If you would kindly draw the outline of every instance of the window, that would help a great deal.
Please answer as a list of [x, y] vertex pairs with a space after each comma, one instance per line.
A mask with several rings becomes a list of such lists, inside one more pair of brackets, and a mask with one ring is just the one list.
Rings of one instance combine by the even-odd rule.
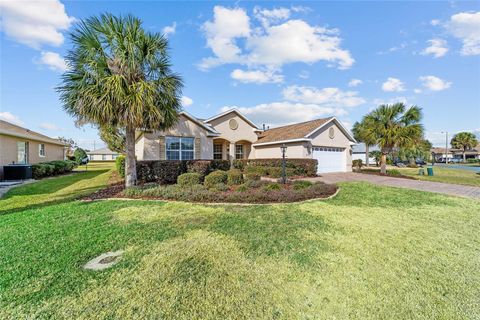
[[166, 160], [194, 160], [194, 138], [167, 137], [166, 138]]
[[39, 156], [41, 157], [45, 157], [45, 145], [43, 144], [39, 144]]
[[244, 152], [243, 151], [243, 145], [238, 144], [240, 145], [235, 145], [235, 158], [238, 159], [243, 159]]
[[28, 162], [28, 142], [22, 142], [17, 142], [17, 163], [20, 164], [27, 164]]
[[220, 144], [214, 144], [213, 149], [213, 158], [216, 160], [221, 160], [223, 158], [222, 151], [222, 145]]

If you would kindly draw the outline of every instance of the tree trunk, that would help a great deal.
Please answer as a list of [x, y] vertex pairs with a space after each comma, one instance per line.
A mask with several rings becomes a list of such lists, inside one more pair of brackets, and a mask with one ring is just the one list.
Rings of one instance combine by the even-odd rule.
[[463, 153], [463, 161], [465, 164], [466, 160], [466, 151], [464, 148]]
[[387, 155], [386, 153], [382, 153], [381, 158], [381, 172], [382, 174], [386, 174], [386, 167]]
[[369, 167], [369, 145], [367, 144], [365, 144], [366, 150], [366, 160], [365, 158], [366, 167]]
[[135, 154], [135, 127], [126, 127], [126, 147], [127, 155], [126, 153], [125, 174], [125, 186], [130, 187], [135, 185], [137, 181], [136, 163]]

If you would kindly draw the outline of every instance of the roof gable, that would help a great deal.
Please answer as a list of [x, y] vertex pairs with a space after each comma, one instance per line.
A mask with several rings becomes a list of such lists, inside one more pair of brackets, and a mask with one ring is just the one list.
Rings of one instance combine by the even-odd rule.
[[24, 139], [37, 141], [54, 144], [63, 146], [67, 146], [65, 143], [57, 139], [52, 138], [36, 132], [30, 130], [8, 122], [0, 119], [0, 134], [23, 138]]
[[210, 118], [205, 120], [204, 122], [208, 123], [214, 120], [229, 114], [231, 113], [235, 113], [246, 122], [255, 129], [259, 129], [255, 124], [244, 115], [237, 109], [236, 108], [232, 108], [222, 113]]

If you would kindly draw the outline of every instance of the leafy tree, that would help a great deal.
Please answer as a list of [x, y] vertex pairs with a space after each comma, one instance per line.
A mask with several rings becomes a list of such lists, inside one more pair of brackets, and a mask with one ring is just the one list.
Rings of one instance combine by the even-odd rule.
[[74, 152], [75, 161], [79, 164], [81, 164], [83, 159], [87, 158], [87, 155], [85, 150], [81, 148], [77, 148]]
[[76, 143], [73, 139], [64, 137], [59, 137], [58, 140], [59, 140], [67, 145], [67, 149], [66, 154], [67, 156], [71, 156], [73, 152], [74, 149], [77, 148], [77, 144]]
[[386, 175], [386, 167], [387, 155], [392, 152], [395, 148], [403, 148], [411, 146], [423, 139], [423, 127], [420, 122], [422, 118], [421, 108], [414, 106], [407, 109], [404, 103], [397, 103], [392, 105], [382, 105], [365, 116], [365, 120], [368, 122], [382, 154], [381, 157], [381, 172]]
[[377, 167], [379, 163], [381, 158], [381, 152], [377, 150], [375, 150], [370, 152], [370, 156], [373, 157], [376, 163], [376, 165]]
[[66, 56], [66, 61], [69, 68], [62, 76], [62, 84], [57, 89], [66, 112], [76, 118], [79, 123], [89, 123], [102, 127], [106, 125], [125, 129], [126, 155], [126, 176], [125, 183], [127, 187], [136, 184], [135, 135], [136, 129], [166, 130], [176, 124], [181, 106], [180, 100], [182, 84], [180, 77], [172, 72], [170, 61], [167, 51], [167, 41], [161, 34], [148, 32], [143, 29], [141, 20], [130, 15], [117, 17], [110, 14], [106, 14], [99, 17], [92, 17], [78, 23], [70, 34], [73, 48]]
[[410, 164], [415, 165], [415, 161], [417, 158], [421, 158], [427, 161], [430, 159], [431, 155], [430, 151], [432, 147], [431, 142], [425, 139], [423, 139], [418, 142], [409, 146], [400, 149], [399, 154], [400, 158], [407, 159], [410, 161]]
[[466, 151], [475, 147], [478, 143], [478, 141], [476, 137], [473, 133], [467, 132], [461, 132], [457, 134], [451, 139], [451, 145], [453, 148], [462, 149], [463, 151], [463, 161], [466, 162]]
[[370, 154], [369, 150], [370, 146], [376, 145], [376, 138], [373, 130], [373, 125], [368, 123], [369, 120], [364, 117], [361, 122], [357, 122], [353, 125], [352, 132], [356, 140], [365, 144], [366, 157], [365, 162], [366, 167], [369, 167], [369, 160]]
[[126, 142], [125, 131], [123, 128], [119, 128], [107, 125], [108, 126], [103, 126], [99, 128], [99, 133], [100, 137], [107, 145], [109, 149], [118, 153], [124, 154], [126, 151]]

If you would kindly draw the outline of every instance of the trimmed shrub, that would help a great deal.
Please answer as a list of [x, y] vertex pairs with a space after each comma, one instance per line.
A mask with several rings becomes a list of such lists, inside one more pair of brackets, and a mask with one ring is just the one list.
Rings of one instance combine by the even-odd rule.
[[229, 188], [226, 184], [222, 183], [217, 183], [212, 189], [216, 191], [221, 191], [219, 192], [228, 191], [229, 189]]
[[278, 183], [270, 183], [266, 185], [262, 188], [265, 191], [274, 191], [282, 189], [281, 185]]
[[363, 165], [363, 161], [361, 159], [357, 159], [352, 161], [352, 167], [355, 169], [353, 170], [361, 171]]
[[87, 155], [85, 151], [81, 148], [76, 148], [74, 152], [75, 161], [79, 164], [81, 164], [83, 159], [87, 158]]
[[69, 160], [61, 161], [63, 160], [57, 160], [55, 161], [41, 163], [32, 165], [32, 174], [34, 179], [40, 179], [44, 177], [57, 175], [69, 172], [73, 170], [76, 167], [77, 163]]
[[[313, 159], [286, 159], [286, 167], [291, 169], [292, 175], [315, 176], [317, 168], [317, 160]], [[273, 159], [257, 159], [235, 160], [233, 163], [233, 167], [247, 172], [249, 167], [276, 167], [281, 168], [282, 164], [282, 159], [278, 158]]]
[[[282, 168], [280, 167], [268, 167], [266, 169], [268, 176], [272, 177], [273, 178], [278, 178], [282, 177]], [[289, 177], [297, 175], [296, 173], [296, 169], [294, 168], [285, 168], [285, 172], [287, 177]]]
[[211, 171], [211, 161], [207, 160], [195, 160], [191, 161], [187, 161], [187, 172], [192, 173], [198, 173], [200, 176], [200, 180], [203, 181], [205, 176]]
[[220, 170], [225, 171], [229, 170], [230, 168], [230, 161], [228, 160], [209, 160], [210, 162], [210, 171]]
[[295, 190], [299, 190], [308, 188], [312, 186], [313, 184], [312, 182], [303, 180], [298, 180], [300, 181], [295, 181], [293, 184], [293, 189]]
[[270, 182], [265, 181], [261, 181], [260, 179], [256, 180], [247, 180], [244, 184], [249, 188], [258, 188], [268, 184]]
[[204, 183], [205, 187], [209, 189], [213, 188], [218, 184], [226, 184], [227, 182], [228, 177], [226, 172], [221, 170], [217, 170], [212, 172], [205, 177]]
[[177, 184], [181, 186], [191, 186], [195, 185], [200, 184], [201, 176], [199, 173], [193, 172], [189, 172], [191, 173], [185, 173], [178, 176], [177, 180]]
[[227, 171], [227, 184], [230, 185], [239, 185], [243, 183], [243, 176], [242, 172], [238, 169], [231, 169]]
[[120, 177], [125, 178], [125, 156], [123, 155], [121, 155], [116, 158], [115, 163], [117, 171], [120, 176]]
[[235, 191], [240, 192], [245, 192], [249, 190], [249, 185], [248, 187], [247, 183], [246, 183], [239, 185], [236, 189]]
[[259, 174], [255, 173], [246, 173], [245, 175], [245, 179], [248, 181], [258, 181], [262, 178], [261, 177]]
[[32, 175], [34, 179], [39, 179], [45, 176], [46, 174], [46, 165], [44, 164], [35, 164], [33, 165], [32, 166]]
[[244, 170], [245, 174], [256, 174], [260, 176], [266, 176], [267, 174], [267, 169], [266, 167], [256, 166], [246, 166]]

